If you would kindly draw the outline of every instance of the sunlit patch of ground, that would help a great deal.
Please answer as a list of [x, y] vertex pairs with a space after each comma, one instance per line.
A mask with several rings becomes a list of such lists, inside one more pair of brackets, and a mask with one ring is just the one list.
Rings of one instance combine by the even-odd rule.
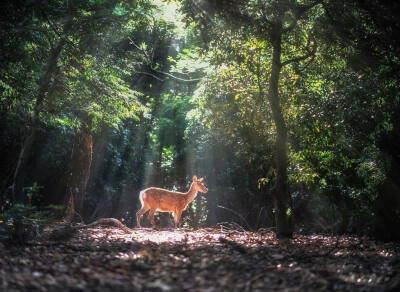
[[0, 291], [58, 290], [113, 291], [319, 291], [333, 290], [346, 291], [396, 291], [400, 286], [400, 272], [399, 244], [393, 243], [382, 244], [366, 238], [348, 237], [335, 237], [316, 235], [296, 235], [292, 241], [278, 241], [272, 232], [244, 232], [233, 230], [207, 228], [194, 231], [187, 229], [167, 229], [155, 230], [147, 228], [135, 229], [129, 234], [113, 227], [98, 227], [80, 230], [68, 241], [49, 241], [45, 236], [25, 247], [11, 246], [0, 250]]

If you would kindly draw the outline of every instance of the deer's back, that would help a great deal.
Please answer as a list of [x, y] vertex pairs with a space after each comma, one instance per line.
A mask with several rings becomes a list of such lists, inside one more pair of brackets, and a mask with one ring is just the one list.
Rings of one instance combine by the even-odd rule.
[[152, 187], [142, 191], [140, 194], [142, 200], [146, 203], [160, 211], [171, 212], [177, 209], [183, 209], [186, 204], [186, 194], [180, 192], [176, 192], [163, 189], [159, 188]]

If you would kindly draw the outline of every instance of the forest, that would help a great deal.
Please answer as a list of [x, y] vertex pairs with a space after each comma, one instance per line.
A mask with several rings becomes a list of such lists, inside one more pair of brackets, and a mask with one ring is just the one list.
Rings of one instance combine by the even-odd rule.
[[299, 291], [400, 291], [400, 52], [400, 2], [388, 0], [13, 0], [0, 3], [0, 291]]

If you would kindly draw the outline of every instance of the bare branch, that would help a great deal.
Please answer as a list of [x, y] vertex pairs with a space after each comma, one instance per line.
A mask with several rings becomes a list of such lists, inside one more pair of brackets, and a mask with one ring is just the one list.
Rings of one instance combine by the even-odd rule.
[[221, 208], [229, 211], [238, 216], [247, 226], [249, 230], [252, 230], [251, 226], [249, 224], [245, 218], [239, 213], [227, 207], [221, 205], [217, 205], [218, 208]]
[[150, 76], [160, 81], [164, 81], [165, 80], [153, 74], [148, 72], [138, 71], [133, 71], [137, 74], [141, 74]]
[[151, 69], [154, 70], [156, 72], [172, 78], [179, 81], [186, 82], [194, 82], [199, 81], [202, 79], [200, 78], [190, 79], [186, 79], [175, 76], [167, 72], [159, 71], [160, 70]]

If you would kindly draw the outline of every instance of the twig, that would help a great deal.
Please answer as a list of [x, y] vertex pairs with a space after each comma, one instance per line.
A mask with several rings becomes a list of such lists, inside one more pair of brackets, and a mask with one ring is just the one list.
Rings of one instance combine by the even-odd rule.
[[263, 211], [265, 207], [263, 205], [259, 212], [257, 219], [256, 229], [258, 229], [259, 224], [260, 220], [261, 214]]
[[224, 228], [229, 231], [246, 232], [246, 231], [242, 226], [235, 222], [220, 222], [215, 225], [215, 226], [221, 230], [221, 232], [226, 232], [223, 230]]
[[218, 205], [216, 206], [219, 208], [225, 209], [229, 211], [230, 211], [236, 215], [241, 219], [242, 219], [247, 226], [249, 230], [253, 230], [252, 229], [245, 218], [242, 215], [235, 211], [231, 209], [224, 206]]

